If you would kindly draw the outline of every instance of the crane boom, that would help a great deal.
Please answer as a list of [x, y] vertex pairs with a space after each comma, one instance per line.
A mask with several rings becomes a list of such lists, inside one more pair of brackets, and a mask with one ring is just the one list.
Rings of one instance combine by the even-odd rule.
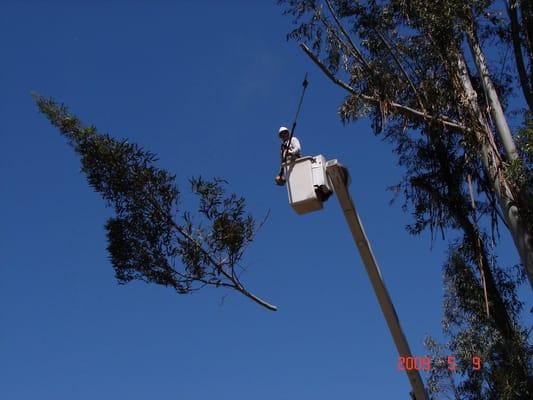
[[[401, 326], [393, 304], [381, 275], [379, 267], [373, 253], [352, 199], [348, 190], [348, 171], [336, 160], [331, 160], [326, 163], [326, 173], [331, 182], [338, 199], [368, 275], [397, 349], [400, 356], [407, 357], [412, 357], [411, 351]], [[416, 369], [406, 370], [416, 400], [428, 400], [428, 396], [419, 372]]]

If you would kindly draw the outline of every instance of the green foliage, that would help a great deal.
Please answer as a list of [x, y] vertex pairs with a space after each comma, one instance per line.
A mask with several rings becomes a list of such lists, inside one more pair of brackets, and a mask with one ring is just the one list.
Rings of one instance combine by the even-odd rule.
[[[439, 345], [431, 338], [426, 339], [426, 345], [435, 359], [428, 383], [428, 387], [431, 393], [444, 394], [452, 388], [458, 399], [483, 399], [506, 400], [530, 399], [530, 389], [527, 385], [528, 379], [533, 373], [531, 361], [533, 356], [533, 348], [529, 343], [528, 332], [518, 326], [518, 317], [523, 305], [516, 296], [516, 288], [525, 278], [522, 271], [517, 274], [517, 267], [507, 270], [495, 269], [495, 277], [513, 324], [513, 333], [511, 338], [503, 336], [493, 315], [488, 318], [484, 312], [484, 302], [480, 276], [476, 274], [470, 250], [463, 246], [452, 246], [449, 259], [444, 268], [445, 296], [445, 313], [442, 327], [451, 339], [446, 345]], [[453, 354], [458, 368], [457, 373], [451, 374], [444, 354]], [[474, 369], [473, 357], [479, 357], [482, 366], [479, 371]]]
[[[533, 118], [529, 117], [526, 121], [525, 125], [518, 133], [516, 137], [516, 142], [520, 157], [508, 163], [506, 170], [506, 175], [515, 186], [518, 193], [520, 193], [521, 202], [531, 204], [533, 197]], [[528, 226], [529, 231], [533, 231], [533, 208], [529, 207], [521, 207], [519, 210], [521, 216]]]
[[115, 216], [109, 219], [106, 224], [109, 254], [118, 282], [125, 283], [136, 279], [172, 287], [180, 294], [188, 293], [207, 285], [229, 287], [237, 290], [265, 306], [269, 306], [248, 292], [240, 282], [239, 276], [243, 269], [241, 264], [245, 248], [253, 241], [257, 226], [253, 217], [246, 212], [244, 199], [234, 194], [227, 194], [225, 188], [226, 183], [223, 179], [205, 180], [200, 177], [191, 179], [191, 188], [198, 201], [197, 222], [189, 211], [179, 212], [180, 193], [175, 182], [175, 176], [156, 166], [156, 155], [124, 140], [119, 141], [106, 134], [99, 134], [94, 126], [84, 127], [78, 118], [70, 114], [66, 107], [48, 99], [35, 95], [35, 100], [40, 110], [67, 139], [81, 159], [81, 169], [85, 174], [89, 183], [115, 211]]
[[460, 398], [454, 378], [453, 374], [455, 373], [450, 370], [450, 364], [448, 363], [449, 351], [445, 346], [438, 343], [431, 336], [427, 336], [424, 341], [424, 344], [429, 351], [431, 362], [431, 371], [426, 384], [431, 399], [436, 399], [437, 397], [432, 395], [445, 395], [451, 399], [459, 400]]
[[[309, 42], [317, 54], [321, 55], [325, 65], [332, 72], [345, 79], [358, 94], [347, 97], [340, 109], [341, 118], [346, 122], [368, 115], [373, 119], [375, 132], [381, 132], [385, 122], [397, 119], [405, 129], [420, 127], [421, 118], [407, 118], [402, 114], [393, 114], [388, 104], [396, 100], [406, 106], [418, 108], [421, 99], [426, 108], [434, 114], [456, 115], [456, 101], [449, 76], [442, 61], [447, 48], [459, 45], [459, 31], [448, 23], [453, 7], [441, 2], [416, 1], [412, 2], [394, 1], [385, 2], [363, 1], [358, 2], [332, 1], [332, 6], [339, 21], [350, 35], [350, 41], [346, 38], [324, 1], [279, 1], [284, 7], [284, 13], [295, 16], [296, 27], [287, 38]], [[372, 106], [361, 101], [362, 95], [376, 98], [380, 101]], [[413, 92], [409, 79], [417, 90]], [[427, 41], [430, 32], [433, 42]], [[436, 52], [435, 47], [443, 47]]]
[[533, 169], [533, 117], [530, 117], [526, 122], [526, 126], [518, 132], [517, 143], [521, 153], [522, 158], [529, 169]]

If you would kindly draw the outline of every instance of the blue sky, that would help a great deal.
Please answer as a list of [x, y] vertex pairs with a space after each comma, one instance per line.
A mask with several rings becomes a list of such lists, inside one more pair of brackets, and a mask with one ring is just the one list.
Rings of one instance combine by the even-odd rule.
[[[408, 379], [396, 369], [397, 353], [335, 197], [331, 198], [322, 212], [299, 217], [288, 206], [286, 190], [272, 184], [279, 162], [277, 128], [292, 123], [304, 73], [308, 70], [310, 82], [297, 132], [305, 154], [323, 154], [329, 159], [338, 158], [352, 174], [351, 190], [414, 355], [424, 355], [423, 339], [427, 333], [440, 337], [442, 287], [441, 268], [447, 248], [437, 241], [431, 250], [429, 236], [410, 237], [403, 228], [410, 220], [398, 204], [391, 206], [388, 188], [402, 177], [390, 147], [372, 134], [368, 121], [342, 126], [336, 112], [344, 94], [321, 75], [294, 43], [285, 40], [291, 22], [272, 1], [168, 2], [4, 2], [0, 16], [0, 47], [3, 53], [0, 80], [2, 220], [0, 234], [0, 393], [2, 399], [240, 399], [408, 399]], [[135, 142], [159, 155], [159, 165], [175, 173], [188, 205], [188, 178], [194, 175], [226, 177], [232, 190], [246, 197], [249, 208], [259, 219], [270, 210], [270, 217], [246, 255], [247, 272], [243, 279], [248, 288], [280, 308], [276, 314], [265, 310], [238, 293], [209, 288], [185, 297], [163, 287], [136, 282], [118, 286], [106, 252], [104, 222], [112, 214], [79, 171], [79, 160], [57, 131], [38, 113], [30, 95], [31, 90], [65, 103], [87, 124], [95, 124], [100, 131]], [[505, 236], [501, 261], [512, 264], [518, 259]]]

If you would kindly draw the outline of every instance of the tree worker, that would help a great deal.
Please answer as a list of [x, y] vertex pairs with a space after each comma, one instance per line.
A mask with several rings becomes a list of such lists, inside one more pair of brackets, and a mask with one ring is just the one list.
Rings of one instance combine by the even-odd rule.
[[283, 126], [278, 129], [279, 130], [278, 134], [282, 142], [280, 149], [281, 166], [278, 174], [275, 178], [276, 184], [281, 186], [285, 184], [284, 172], [283, 163], [290, 162], [295, 160], [301, 156], [301, 146], [299, 140], [295, 137], [291, 137], [289, 129]]

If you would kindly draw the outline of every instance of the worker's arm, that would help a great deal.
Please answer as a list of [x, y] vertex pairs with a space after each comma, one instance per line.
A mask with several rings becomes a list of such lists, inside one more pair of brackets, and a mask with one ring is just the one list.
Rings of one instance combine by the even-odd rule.
[[289, 154], [297, 154], [301, 152], [301, 146], [299, 140], [295, 137], [294, 136], [291, 140], [291, 142], [289, 148]]

